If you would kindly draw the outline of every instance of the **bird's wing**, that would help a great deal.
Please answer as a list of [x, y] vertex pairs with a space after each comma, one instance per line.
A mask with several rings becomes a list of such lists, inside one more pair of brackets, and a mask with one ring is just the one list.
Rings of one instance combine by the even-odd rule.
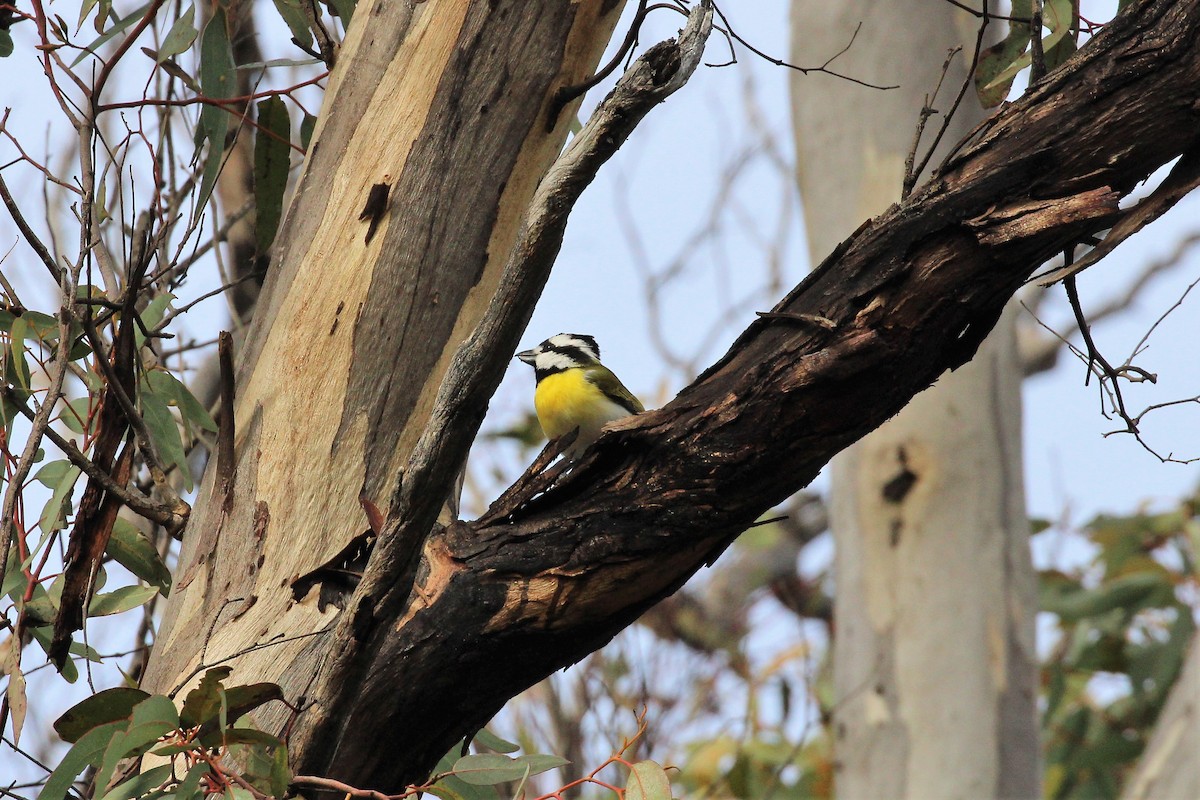
[[586, 369], [586, 378], [595, 385], [607, 396], [632, 414], [642, 413], [645, 409], [643, 405], [621, 382], [612, 371], [601, 365], [597, 365]]

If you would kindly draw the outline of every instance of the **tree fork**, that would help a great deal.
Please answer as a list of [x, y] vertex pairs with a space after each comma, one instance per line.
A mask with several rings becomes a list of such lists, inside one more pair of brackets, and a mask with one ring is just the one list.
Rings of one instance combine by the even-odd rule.
[[[153, 691], [172, 691], [213, 661], [235, 658], [235, 680], [278, 682], [289, 697], [304, 697], [325, 651], [308, 635], [331, 625], [335, 611], [292, 599], [291, 581], [331, 559], [366, 526], [359, 495], [386, 509], [394, 476], [425, 429], [442, 373], [459, 343], [474, 330], [495, 292], [524, 211], [543, 173], [560, 151], [578, 103], [568, 106], [551, 132], [546, 129], [547, 112], [558, 90], [589, 78], [619, 17], [620, 0], [532, 3], [521, 0], [447, 0], [437, 3], [376, 3], [360, 7], [342, 48], [296, 192], [277, 236], [272, 269], [238, 359], [237, 433], [230, 502], [226, 509], [209, 469], [181, 553], [178, 575], [142, 685]], [[375, 237], [366, 242], [367, 225], [357, 219], [373, 185], [392, 187]], [[281, 727], [287, 712], [261, 716], [262, 725]]]
[[[428, 765], [518, 691], [596, 649], [721, 552], [758, 515], [810, 481], [835, 453], [890, 417], [943, 372], [967, 362], [1010, 298], [1045, 259], [1114, 224], [1120, 200], [1150, 173], [1191, 147], [1200, 117], [1200, 0], [1143, 3], [1105, 28], [1078, 56], [999, 114], [975, 144], [966, 147], [909, 200], [863, 226], [773, 310], [773, 316], [750, 325], [725, 356], [665, 407], [617, 423], [560, 483], [506, 515], [440, 528], [426, 541], [418, 583], [402, 613], [372, 640], [371, 665], [339, 714], [354, 737], [320, 765], [326, 774], [391, 791], [423, 778]], [[365, 614], [377, 596], [366, 591], [352, 609]], [[801, 323], [813, 318], [833, 320], [833, 329]]]

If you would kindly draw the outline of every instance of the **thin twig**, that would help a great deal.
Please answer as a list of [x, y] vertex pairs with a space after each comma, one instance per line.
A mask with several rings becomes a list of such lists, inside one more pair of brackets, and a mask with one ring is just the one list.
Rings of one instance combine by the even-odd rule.
[[1114, 410], [1128, 426], [1128, 431], [1135, 434], [1139, 432], [1137, 421], [1127, 412], [1119, 383], [1120, 374], [1110, 364], [1096, 346], [1091, 334], [1090, 326], [1081, 307], [1074, 274], [1063, 280], [1068, 299], [1087, 350], [1088, 377], [1084, 380], [1086, 386], [1095, 366], [1099, 367], [1099, 379], [1102, 383], [1107, 380], [1114, 399]]
[[[43, 435], [49, 427], [50, 417], [61, 394], [71, 348], [71, 298], [75, 297], [78, 278], [78, 269], [62, 272], [60, 285], [62, 304], [59, 311], [59, 337], [54, 363], [49, 372], [50, 381], [42, 402], [35, 414], [25, 447], [12, 474], [9, 476], [0, 519], [0, 576], [7, 575], [7, 564], [15, 526], [14, 510], [23, 490], [25, 481], [34, 463]], [[13, 343], [14, 357], [17, 350], [22, 347], [22, 343]], [[20, 641], [20, 637], [13, 637], [14, 647]]]
[[852, 47], [861, 27], [862, 23], [857, 26], [849, 41], [844, 47], [829, 58], [819, 67], [801, 67], [770, 55], [752, 45], [735, 31], [719, 7], [714, 3], [713, 8], [725, 27], [720, 30], [760, 58], [776, 66], [783, 67], [794, 70], [806, 75], [810, 72], [824, 73], [865, 87], [880, 90], [898, 89], [898, 85], [878, 85], [829, 69], [830, 65]]
[[191, 508], [178, 494], [165, 475], [163, 461], [141, 415], [119, 380], [102, 338], [91, 320], [85, 317], [83, 322], [86, 333], [110, 388], [128, 422], [135, 432], [139, 448], [156, 486], [163, 495], [166, 506], [172, 510], [173, 518], [163, 525], [173, 531], [179, 530], [185, 524]]
[[[912, 145], [905, 161], [905, 172], [902, 187], [901, 199], [906, 199], [911, 193], [918, 179], [919, 171], [914, 168], [916, 154], [928, 120], [937, 110], [932, 105], [936, 100], [954, 58], [962, 49], [960, 45], [949, 49], [936, 85], [932, 94], [926, 96], [924, 105], [919, 113], [919, 118]], [[921, 172], [927, 163], [932, 152], [932, 147], [936, 147], [937, 139], [921, 163]]]
[[[940, 128], [921, 163], [916, 168], [915, 173], [918, 178], [924, 171], [948, 130], [953, 119], [973, 82], [983, 48], [983, 42], [989, 22], [992, 16], [988, 10], [989, 0], [981, 0], [982, 8], [980, 25], [977, 31], [971, 62], [955, 99], [949, 110], [944, 116]], [[942, 162], [943, 166], [948, 162], [963, 144], [984, 128], [991, 118], [983, 121], [964, 139], [953, 147]]]
[[56, 263], [49, 251], [24, 218], [19, 207], [12, 196], [1, 173], [0, 176], [0, 196], [25, 240], [35, 252], [40, 260], [47, 268], [56, 283], [61, 283], [63, 270]]
[[[142, 516], [164, 526], [172, 521], [173, 515], [169, 508], [147, 496], [133, 492], [115, 482], [111, 476], [85, 456], [74, 443], [60, 434], [48, 425], [45, 429], [45, 436], [66, 455], [67, 459], [89, 477], [94, 479], [102, 485], [106, 492], [113, 494], [125, 505]], [[23, 415], [32, 421], [36, 421], [34, 412], [27, 406], [10, 386], [0, 386], [0, 394], [7, 400]]]
[[1031, 67], [1029, 82], [1031, 86], [1039, 81], [1047, 72], [1041, 32], [1043, 23], [1043, 0], [1032, 0], [1031, 29], [1030, 43]]

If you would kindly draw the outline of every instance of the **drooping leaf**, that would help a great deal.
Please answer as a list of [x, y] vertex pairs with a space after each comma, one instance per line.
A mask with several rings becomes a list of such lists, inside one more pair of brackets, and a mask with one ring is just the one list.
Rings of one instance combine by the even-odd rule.
[[127, 722], [112, 722], [93, 728], [79, 738], [62, 758], [47, 780], [37, 800], [64, 800], [76, 776], [86, 768], [99, 762], [112, 739], [121, 733]]
[[[202, 93], [209, 101], [224, 100], [233, 96], [236, 89], [236, 69], [228, 33], [227, 13], [224, 7], [218, 3], [202, 34], [200, 53], [200, 82]], [[206, 140], [208, 148], [203, 167], [200, 188], [196, 196], [194, 219], [198, 219], [206, 206], [221, 168], [230, 118], [229, 112], [218, 104], [208, 102], [203, 105], [196, 131], [196, 158]]]
[[1031, 24], [1015, 21], [1019, 19], [1030, 19], [1032, 12], [1032, 0], [1013, 0], [1010, 13], [1013, 20], [1009, 22], [1009, 28], [1005, 39], [982, 51], [975, 70], [974, 79], [977, 94], [984, 108], [992, 108], [1003, 102], [1011, 89], [1013, 75], [1005, 81], [998, 81], [997, 76], [1024, 54], [1030, 45], [1031, 35]]
[[137, 577], [155, 587], [165, 596], [169, 596], [172, 580], [170, 570], [166, 567], [153, 544], [130, 522], [118, 517], [114, 523], [112, 535], [106, 547], [106, 553]]
[[139, 314], [140, 324], [135, 325], [135, 345], [139, 348], [144, 345], [146, 338], [143, 328], [147, 331], [153, 331], [162, 321], [171, 303], [175, 299], [175, 295], [167, 292], [160, 292], [154, 297]]
[[194, 800], [206, 796], [199, 788], [200, 780], [211, 771], [207, 763], [201, 762], [193, 766], [176, 788], [175, 795], [176, 800]]
[[4, 667], [8, 678], [6, 689], [6, 696], [11, 722], [13, 744], [19, 744], [20, 736], [26, 716], [27, 710], [26, 682], [20, 665], [21, 657], [21, 649], [17, 641], [10, 638], [6, 643], [7, 662]]
[[308, 151], [312, 136], [315, 130], [317, 119], [316, 117], [306, 112], [301, 122], [299, 131], [300, 137], [300, 144], [303, 150]]
[[166, 782], [172, 776], [172, 765], [168, 764], [150, 769], [119, 784], [103, 796], [101, 800], [127, 800], [145, 795]]
[[173, 403], [178, 409], [189, 439], [197, 438], [193, 425], [214, 433], [217, 429], [216, 424], [209, 413], [188, 389], [169, 372], [165, 370], [153, 370], [147, 374], [147, 380], [155, 393]]
[[348, 30], [356, 4], [356, 0], [331, 0], [330, 4], [335, 15], [341, 18], [344, 30]]
[[104, 616], [122, 613], [145, 604], [159, 594], [159, 589], [155, 586], [141, 586], [135, 585], [120, 587], [112, 592], [95, 595], [89, 605], [87, 616], [91, 617]]
[[99, 0], [84, 0], [81, 3], [80, 12], [77, 23], [76, 32], [78, 32], [82, 27], [88, 16], [95, 7], [98, 1]]
[[670, 783], [666, 772], [660, 765], [653, 761], [646, 760], [634, 764], [626, 783], [625, 800], [671, 800], [672, 794]]
[[[96, 50], [143, 18], [150, 6], [148, 2], [117, 21], [89, 44], [85, 48], [71, 64], [72, 68], [76, 66], [88, 56], [93, 54]], [[103, 6], [101, 11], [97, 16], [97, 25], [98, 31], [107, 15]]]
[[222, 683], [232, 672], [232, 668], [227, 666], [219, 666], [207, 670], [196, 688], [191, 690], [186, 697], [181, 713], [181, 724], [187, 728], [193, 728], [208, 720], [215, 718], [219, 712]]
[[82, 700], [62, 714], [53, 724], [54, 729], [62, 740], [71, 743], [76, 742], [89, 731], [102, 725], [119, 721], [128, 721], [135, 706], [151, 695], [140, 689], [129, 687], [115, 687], [103, 690]]
[[66, 401], [65, 407], [60, 413], [60, 418], [63, 424], [74, 433], [84, 434], [89, 420], [88, 414], [91, 403], [90, 397], [82, 397]]
[[198, 35], [195, 25], [195, 6], [190, 4], [171, 27], [156, 55], [156, 61], [160, 64], [164, 61], [186, 51], [191, 47]]
[[259, 254], [265, 254], [274, 240], [282, 214], [283, 204], [290, 167], [290, 144], [291, 122], [286, 105], [282, 98], [274, 96], [257, 103], [257, 127], [254, 156], [255, 201], [256, 215], [255, 219], [257, 250]]
[[459, 759], [454, 763], [453, 772], [458, 778], [469, 784], [478, 785], [491, 785], [519, 780], [528, 775], [535, 775], [569, 763], [566, 759], [555, 755], [533, 754], [513, 758], [499, 754], [470, 754]]
[[112, 0], [99, 0], [99, 9], [93, 23], [95, 31], [99, 34], [104, 32], [105, 28], [105, 23], [110, 19], [114, 22], [120, 22], [112, 7]]
[[166, 734], [179, 728], [178, 712], [171, 700], [162, 695], [151, 695], [134, 707], [126, 727], [111, 738], [96, 772], [96, 786], [108, 786], [119, 764], [123, 759], [140, 755], [148, 751], [153, 744]]
[[14, 44], [10, 33], [6, 28], [0, 31], [0, 58], [10, 57], [14, 51]]
[[81, 473], [80, 469], [70, 464], [62, 473], [51, 497], [44, 508], [39, 520], [39, 525], [44, 532], [61, 529], [65, 524], [66, 518], [70, 510], [69, 501], [77, 480]]
[[29, 325], [25, 315], [14, 319], [11, 329], [9, 354], [7, 359], [11, 374], [7, 376], [9, 385], [25, 390], [21, 399], [27, 398], [32, 385], [30, 369], [25, 357], [26, 353], [24, 343], [29, 333]]
[[187, 461], [178, 425], [168, 407], [167, 399], [154, 391], [146, 380], [139, 383], [140, 392], [139, 396], [142, 414], [148, 431], [164, 463], [164, 467], [176, 466], [179, 470], [186, 490], [191, 491], [194, 486], [190, 468]]
[[[1073, 10], [1073, 0], [1046, 0], [1043, 9], [1043, 24], [1052, 31], [1042, 39], [1043, 54], [1051, 52], [1056, 46], [1071, 30]], [[1003, 69], [984, 87], [984, 91], [997, 90], [1002, 87], [1010, 87], [1017, 74], [1032, 64], [1032, 51], [1025, 50], [1013, 62]], [[1005, 88], [1005, 96], [1009, 89]]]
[[311, 47], [313, 40], [307, 18], [299, 0], [273, 0], [277, 11], [289, 29], [294, 39], [305, 47]]

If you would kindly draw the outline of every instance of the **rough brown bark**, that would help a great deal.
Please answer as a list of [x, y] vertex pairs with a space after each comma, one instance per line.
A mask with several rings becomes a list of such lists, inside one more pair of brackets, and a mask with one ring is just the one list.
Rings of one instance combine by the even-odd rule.
[[[722, 551], [747, 522], [812, 478], [835, 453], [888, 418], [941, 374], [966, 362], [1002, 312], [1005, 303], [1039, 264], [1060, 250], [1113, 224], [1119, 200], [1152, 171], [1190, 147], [1200, 116], [1200, 1], [1145, 3], [1097, 36], [1079, 57], [1001, 113], [985, 132], [912, 198], [863, 227], [774, 309], [777, 316], [753, 324], [724, 357], [666, 407], [620, 422], [561, 483], [510, 513], [439, 529], [426, 541], [422, 571], [405, 612], [385, 630], [371, 630], [374, 597], [368, 594], [351, 608], [378, 654], [344, 714], [378, 740], [372, 763], [398, 752], [439, 753], [517, 690], [595, 649]], [[389, 791], [420, 775], [371, 763], [369, 770]], [[321, 764], [334, 776], [353, 781], [357, 765], [342, 762]], [[809, 321], [814, 315], [834, 321], [832, 330]]]

